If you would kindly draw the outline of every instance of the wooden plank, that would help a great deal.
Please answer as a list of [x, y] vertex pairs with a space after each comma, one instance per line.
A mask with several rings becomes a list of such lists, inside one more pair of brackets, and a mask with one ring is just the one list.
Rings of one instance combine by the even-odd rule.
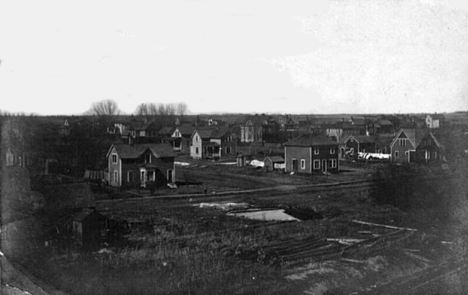
[[416, 231], [418, 230], [410, 228], [405, 228], [393, 226], [381, 224], [367, 222], [356, 220], [352, 220], [353, 223], [361, 224], [366, 225], [380, 227], [392, 229], [399, 230]]

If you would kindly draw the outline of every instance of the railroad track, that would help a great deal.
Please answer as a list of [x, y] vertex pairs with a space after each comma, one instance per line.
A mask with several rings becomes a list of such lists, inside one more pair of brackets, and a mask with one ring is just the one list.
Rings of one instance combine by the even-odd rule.
[[[360, 180], [358, 181], [354, 181], [318, 184], [309, 185], [291, 186], [292, 185], [270, 187], [255, 189], [222, 192], [210, 194], [183, 194], [175, 195], [153, 196], [142, 196], [135, 194], [135, 198], [120, 199], [102, 200], [95, 201], [97, 206], [102, 207], [110, 206], [113, 204], [142, 204], [160, 201], [169, 201], [174, 202], [176, 206], [191, 205], [195, 202], [217, 202], [239, 198], [260, 193], [269, 193], [269, 196], [273, 196], [284, 195], [292, 192], [300, 194], [303, 193], [313, 193], [325, 191], [330, 192], [346, 191], [352, 189], [360, 189], [365, 190], [373, 188], [376, 185], [374, 181], [370, 180]], [[170, 204], [165, 203], [170, 206]]]

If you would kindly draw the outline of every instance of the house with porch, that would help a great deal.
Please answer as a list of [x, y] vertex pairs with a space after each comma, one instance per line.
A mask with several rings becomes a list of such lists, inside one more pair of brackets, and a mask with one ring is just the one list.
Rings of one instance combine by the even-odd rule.
[[237, 140], [235, 134], [227, 127], [215, 127], [211, 128], [200, 128], [194, 131], [191, 138], [190, 156], [195, 159], [220, 159], [220, 158], [230, 154], [235, 155], [237, 152]]
[[174, 161], [175, 155], [173, 151], [173, 147], [167, 143], [160, 143], [156, 144], [137, 144], [133, 145], [121, 144], [113, 144], [110, 148], [107, 154], [108, 164], [108, 171], [109, 175], [108, 184], [114, 187], [149, 187], [153, 188], [160, 187], [164, 185], [174, 183], [175, 179], [175, 168]]
[[339, 143], [328, 137], [309, 134], [304, 134], [289, 141], [284, 144], [285, 171], [290, 172], [305, 173], [309, 174], [327, 172], [339, 172], [339, 161], [338, 157], [339, 151]]

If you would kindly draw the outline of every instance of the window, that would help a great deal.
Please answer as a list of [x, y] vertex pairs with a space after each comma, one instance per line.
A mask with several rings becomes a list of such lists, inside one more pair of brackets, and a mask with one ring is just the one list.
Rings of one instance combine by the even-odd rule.
[[[195, 141], [198, 142], [198, 136], [195, 136]], [[198, 152], [197, 151], [197, 153], [198, 153]]]
[[336, 148], [332, 147], [330, 149], [330, 154], [335, 154], [335, 149]]
[[399, 152], [397, 151], [395, 151], [395, 159], [398, 159], [399, 157]]
[[112, 162], [113, 164], [117, 164], [117, 158], [118, 160], [117, 155], [118, 154], [112, 154]]
[[151, 163], [151, 154], [145, 154], [145, 163]]
[[118, 182], [118, 171], [114, 171], [114, 182]]
[[314, 160], [313, 163], [314, 169], [320, 169], [320, 160]]
[[133, 170], [132, 172], [131, 170], [127, 172], [127, 182], [133, 182]]
[[148, 181], [155, 181], [155, 171], [148, 171]]
[[195, 154], [199, 155], [197, 154], [199, 154], [199, 149], [197, 146], [195, 149]]
[[407, 144], [407, 139], [405, 138], [400, 138], [398, 139], [399, 145], [400, 146], [406, 146]]
[[337, 160], [335, 159], [330, 159], [329, 162], [329, 167], [332, 168], [337, 168]]
[[303, 159], [301, 159], [301, 169], [305, 169], [305, 160]]
[[318, 155], [319, 153], [319, 148], [318, 147], [314, 147], [314, 155]]

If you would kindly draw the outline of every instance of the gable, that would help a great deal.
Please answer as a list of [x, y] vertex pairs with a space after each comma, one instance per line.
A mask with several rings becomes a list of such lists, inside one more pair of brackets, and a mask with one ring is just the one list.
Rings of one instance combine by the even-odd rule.
[[408, 138], [404, 131], [402, 131], [398, 137], [399, 138], [404, 139], [408, 139]]
[[182, 137], [182, 135], [179, 129], [180, 128], [176, 128], [172, 134], [171, 137]]

